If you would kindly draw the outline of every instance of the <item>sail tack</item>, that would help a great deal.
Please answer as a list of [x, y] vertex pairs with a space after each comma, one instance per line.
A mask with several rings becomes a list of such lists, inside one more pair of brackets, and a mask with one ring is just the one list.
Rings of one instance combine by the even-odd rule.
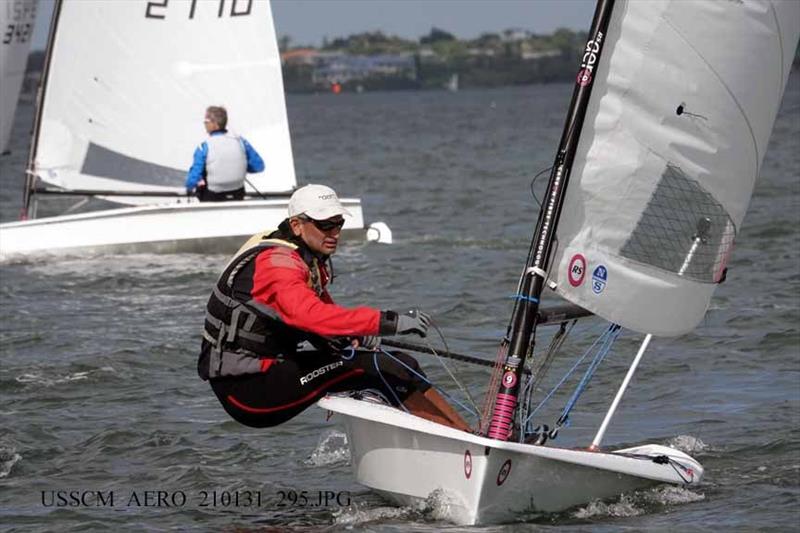
[[37, 0], [6, 0], [0, 3], [0, 152], [4, 152], [8, 147], [14, 116], [21, 87], [24, 79], [28, 56], [30, 48], [37, 6]]
[[594, 74], [595, 82], [557, 234], [558, 244], [549, 274], [561, 296], [607, 319], [634, 330], [661, 335], [676, 335], [692, 330], [704, 316], [716, 284], [721, 279], [739, 227], [745, 215], [783, 93], [800, 33], [800, 1], [693, 2], [653, 0], [618, 2], [607, 34], [605, 54]]
[[280, 61], [269, 2], [250, 0], [179, 1], [161, 2], [130, 0], [123, 2], [63, 0], [56, 14], [58, 18], [51, 52], [35, 158], [35, 172], [46, 182], [69, 189], [137, 191], [181, 190], [195, 148], [204, 138], [203, 117], [207, 105], [225, 105], [229, 116], [228, 129], [245, 137], [264, 157], [267, 171], [247, 177], [259, 192], [289, 191], [296, 184], [283, 89]]

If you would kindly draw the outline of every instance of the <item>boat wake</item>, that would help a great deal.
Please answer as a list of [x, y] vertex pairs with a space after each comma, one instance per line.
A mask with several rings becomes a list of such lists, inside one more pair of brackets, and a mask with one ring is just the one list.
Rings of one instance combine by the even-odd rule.
[[573, 514], [574, 518], [583, 519], [602, 517], [634, 517], [642, 514], [646, 511], [637, 505], [634, 497], [627, 495], [622, 495], [618, 501], [609, 503], [598, 501], [592, 502], [586, 506], [579, 509]]
[[103, 373], [117, 373], [113, 367], [107, 366], [92, 370], [75, 372], [59, 377], [47, 377], [39, 372], [34, 372], [24, 373], [16, 377], [15, 381], [22, 384], [31, 385], [41, 385], [45, 387], [49, 387], [65, 383], [86, 380], [91, 378], [94, 374]]
[[575, 511], [573, 517], [579, 519], [584, 519], [604, 517], [632, 517], [642, 515], [656, 508], [681, 505], [704, 500], [705, 496], [682, 487], [674, 486], [660, 486], [652, 489], [631, 494], [623, 494], [616, 502], [605, 502], [595, 501]]
[[374, 507], [369, 507], [368, 504], [354, 504], [349, 507], [333, 512], [333, 525], [352, 527], [357, 525], [362, 526], [368, 523], [389, 521], [390, 520], [398, 520], [407, 521], [419, 518], [419, 512], [410, 507], [392, 507], [388, 506]]
[[392, 521], [394, 520], [401, 521], [407, 524], [412, 522], [418, 525], [430, 522], [453, 522], [455, 511], [452, 505], [452, 501], [442, 489], [436, 489], [425, 500], [413, 505], [400, 507], [388, 506], [373, 506], [368, 502], [356, 503], [334, 514], [334, 524], [352, 527], [356, 525], [362, 526], [368, 523]]
[[[704, 495], [682, 487], [672, 486], [661, 486], [647, 490], [621, 495], [618, 500], [609, 502], [595, 501], [573, 511], [570, 515], [571, 519], [592, 520], [607, 518], [630, 518], [662, 510], [666, 507], [676, 506], [705, 500]], [[436, 490], [423, 501], [416, 505], [400, 507], [376, 506], [369, 502], [356, 503], [333, 514], [333, 525], [350, 527], [355, 526], [363, 526], [369, 523], [393, 521], [413, 522], [418, 524], [434, 522], [449, 522], [453, 521], [451, 502], [444, 491]], [[523, 522], [539, 523], [543, 520], [549, 524], [555, 517], [567, 518], [564, 514], [535, 513], [529, 516], [517, 516]]]
[[309, 458], [304, 461], [305, 464], [316, 467], [327, 466], [342, 463], [348, 463], [350, 459], [350, 453], [346, 433], [334, 429], [323, 434], [314, 450]]

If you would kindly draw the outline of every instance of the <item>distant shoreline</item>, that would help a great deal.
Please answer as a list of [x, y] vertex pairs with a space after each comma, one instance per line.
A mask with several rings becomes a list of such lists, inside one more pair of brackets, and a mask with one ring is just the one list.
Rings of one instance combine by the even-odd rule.
[[[549, 35], [537, 35], [525, 30], [507, 30], [497, 33], [485, 33], [476, 39], [460, 40], [444, 30], [432, 28], [429, 34], [415, 41], [386, 35], [379, 31], [361, 33], [325, 41], [322, 47], [292, 47], [289, 36], [277, 39], [281, 55], [284, 89], [287, 94], [317, 94], [324, 93], [425, 90], [456, 90], [569, 82], [574, 81], [587, 36], [586, 32], [561, 28]], [[43, 69], [46, 51], [34, 50], [29, 55], [21, 97], [32, 100]], [[800, 56], [796, 50], [792, 70], [800, 69]]]

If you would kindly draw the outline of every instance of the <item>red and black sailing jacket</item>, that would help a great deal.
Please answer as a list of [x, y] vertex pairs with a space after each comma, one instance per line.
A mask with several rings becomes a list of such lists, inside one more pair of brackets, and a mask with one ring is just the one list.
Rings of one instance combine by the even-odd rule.
[[202, 379], [266, 372], [278, 357], [295, 355], [298, 344], [307, 341], [318, 347], [327, 346], [326, 337], [373, 335], [379, 334], [382, 314], [379, 310], [367, 307], [347, 308], [336, 305], [326, 290], [330, 280], [325, 257], [319, 257], [298, 240], [285, 238], [286, 232], [280, 230], [268, 236], [264, 234], [254, 235], [233, 257], [220, 276], [208, 301], [198, 371]]

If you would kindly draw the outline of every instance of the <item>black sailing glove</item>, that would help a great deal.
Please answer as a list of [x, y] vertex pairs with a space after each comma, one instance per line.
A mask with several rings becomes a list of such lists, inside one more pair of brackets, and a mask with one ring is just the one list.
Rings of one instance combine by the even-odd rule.
[[397, 335], [416, 334], [422, 337], [426, 337], [428, 329], [430, 325], [430, 315], [417, 309], [412, 309], [400, 314], [391, 310], [381, 312], [380, 329], [380, 335]]

